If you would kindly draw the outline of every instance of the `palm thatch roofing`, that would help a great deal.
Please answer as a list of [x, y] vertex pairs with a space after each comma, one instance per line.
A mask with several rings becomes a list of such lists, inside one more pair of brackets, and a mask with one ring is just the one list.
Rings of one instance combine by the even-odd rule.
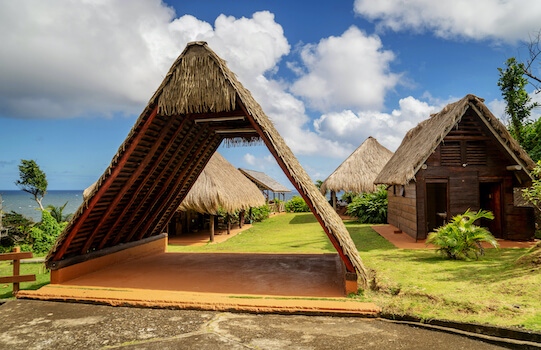
[[484, 100], [474, 95], [469, 94], [457, 102], [447, 105], [443, 110], [420, 123], [414, 128], [408, 131], [401, 144], [392, 157], [374, 181], [376, 184], [403, 185], [415, 180], [415, 175], [428, 158], [451, 130], [456, 127], [468, 110], [472, 110], [484, 123], [498, 141], [512, 158], [521, 166], [523, 175], [528, 179], [532, 180], [530, 172], [536, 165], [510, 134], [506, 128], [490, 111], [484, 104]]
[[90, 195], [79, 208], [50, 251], [46, 259], [47, 267], [54, 269], [74, 263], [84, 255], [122, 248], [124, 243], [131, 243], [160, 235], [176, 210], [191, 188], [222, 141], [236, 143], [264, 142], [289, 179], [306, 201], [325, 231], [349, 272], [358, 272], [362, 284], [366, 285], [366, 272], [357, 250], [344, 224], [320, 193], [259, 105], [228, 68], [225, 62], [212, 51], [205, 42], [191, 42], [173, 64], [165, 78], [143, 111], [107, 169], [97, 182]]
[[268, 190], [272, 192], [279, 193], [290, 193], [291, 191], [286, 187], [275, 180], [266, 174], [258, 171], [239, 168], [238, 170], [248, 178], [254, 183], [256, 184], [259, 189], [264, 190]]
[[393, 152], [384, 147], [374, 138], [370, 136], [323, 182], [320, 188], [322, 195], [330, 191], [338, 192], [342, 191], [360, 193], [367, 192], [373, 192], [377, 189], [373, 182], [379, 173], [392, 156]]
[[178, 209], [183, 211], [192, 210], [200, 213], [217, 215], [220, 208], [228, 213], [232, 213], [238, 210], [247, 210], [252, 207], [257, 207], [265, 204], [265, 198], [257, 186], [232, 165], [220, 154], [217, 151], [211, 158], [180, 205]]

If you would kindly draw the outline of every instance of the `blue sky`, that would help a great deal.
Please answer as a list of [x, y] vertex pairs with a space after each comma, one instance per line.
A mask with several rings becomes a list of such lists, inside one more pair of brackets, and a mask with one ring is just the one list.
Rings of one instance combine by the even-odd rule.
[[[219, 1], [98, 0], [76, 1], [60, 0], [0, 1], [0, 136], [0, 190], [16, 189], [19, 159], [34, 159], [46, 173], [51, 190], [87, 188], [102, 174], [172, 63], [189, 41], [204, 40], [224, 59], [262, 106], [313, 180], [324, 179], [356, 148], [369, 136], [374, 136], [386, 147], [395, 151], [406, 131], [445, 106], [471, 93], [483, 98], [496, 116], [503, 117], [504, 104], [497, 86], [498, 69], [510, 57], [527, 58], [526, 42], [541, 29], [541, 2], [537, 0], [439, 0], [402, 0], [296, 1], [263, 1], [255, 0]], [[235, 166], [263, 171], [292, 188], [264, 146], [220, 148], [220, 152]], [[541, 101], [540, 95], [530, 89], [533, 99]]]

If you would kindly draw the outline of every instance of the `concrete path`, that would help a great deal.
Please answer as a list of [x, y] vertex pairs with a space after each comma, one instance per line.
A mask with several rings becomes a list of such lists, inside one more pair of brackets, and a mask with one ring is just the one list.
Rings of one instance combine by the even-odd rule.
[[113, 307], [109, 306], [29, 300], [12, 300], [0, 306], [0, 349], [98, 349], [105, 348], [166, 350], [171, 349], [343, 349], [474, 349], [479, 350], [504, 348], [465, 337], [372, 319], [316, 316], [246, 314], [221, 312]]

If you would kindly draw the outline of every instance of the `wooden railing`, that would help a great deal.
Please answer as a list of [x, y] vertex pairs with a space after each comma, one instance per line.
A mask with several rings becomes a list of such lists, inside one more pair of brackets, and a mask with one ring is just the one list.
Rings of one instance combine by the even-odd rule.
[[0, 277], [0, 283], [13, 283], [13, 296], [15, 296], [19, 290], [19, 283], [24, 282], [28, 282], [37, 280], [35, 275], [20, 275], [20, 260], [23, 259], [33, 258], [33, 252], [20, 252], [20, 247], [14, 247], [12, 253], [6, 253], [0, 254], [0, 261], [11, 260], [13, 261], [13, 276]]

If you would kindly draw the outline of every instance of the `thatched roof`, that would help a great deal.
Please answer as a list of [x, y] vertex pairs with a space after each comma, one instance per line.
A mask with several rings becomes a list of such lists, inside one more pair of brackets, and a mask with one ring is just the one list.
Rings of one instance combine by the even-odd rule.
[[223, 156], [216, 152], [210, 159], [208, 163], [180, 205], [178, 209], [183, 211], [192, 210], [202, 213], [217, 215], [220, 208], [227, 212], [232, 213], [237, 210], [247, 210], [251, 207], [257, 207], [265, 204], [265, 198], [255, 184], [245, 176], [226, 160]]
[[375, 180], [375, 184], [402, 185], [415, 180], [415, 175], [448, 133], [457, 125], [468, 110], [472, 109], [478, 117], [482, 120], [493, 135], [515, 161], [521, 166], [527, 177], [531, 179], [530, 172], [535, 164], [514, 138], [509, 133], [505, 126], [494, 116], [486, 106], [484, 100], [471, 94], [456, 102], [448, 105], [443, 110], [420, 123], [414, 128], [408, 131], [400, 146]]
[[392, 156], [393, 152], [384, 147], [374, 138], [370, 136], [323, 182], [320, 189], [323, 195], [328, 191], [340, 192], [341, 191], [361, 193], [366, 192], [373, 192], [377, 189], [373, 182], [381, 170]]
[[73, 258], [70, 262], [91, 252], [109, 248], [159, 235], [195, 182], [201, 172], [222, 141], [238, 143], [264, 142], [292, 183], [303, 197], [318, 219], [348, 270], [352, 272], [356, 270], [360, 273], [361, 283], [366, 284], [366, 272], [353, 241], [340, 218], [319, 192], [260, 106], [221, 59], [203, 42], [188, 43], [186, 48], [174, 63], [166, 77], [145, 108], [109, 166], [97, 182], [91, 194], [82, 204], [58, 239], [46, 258], [47, 266], [52, 269], [57, 268], [61, 260]]
[[238, 170], [247, 177], [254, 183], [258, 186], [259, 189], [264, 190], [268, 190], [272, 192], [279, 193], [287, 193], [292, 192], [288, 188], [278, 182], [266, 174], [258, 171], [239, 168]]

